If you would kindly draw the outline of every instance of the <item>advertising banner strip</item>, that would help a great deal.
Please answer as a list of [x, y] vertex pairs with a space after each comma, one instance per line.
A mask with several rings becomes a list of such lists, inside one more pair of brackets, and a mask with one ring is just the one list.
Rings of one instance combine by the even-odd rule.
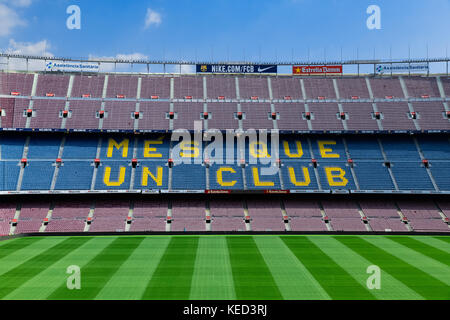
[[293, 66], [293, 74], [296, 75], [300, 75], [319, 74], [341, 74], [343, 71], [343, 67], [342, 65], [338, 65], [318, 66], [315, 65], [311, 66]]
[[69, 62], [48, 61], [46, 64], [45, 71], [58, 71], [79, 72], [99, 72], [99, 65], [98, 63], [70, 62]]
[[376, 72], [381, 74], [384, 73], [388, 73], [392, 72], [399, 73], [420, 72], [425, 72], [429, 70], [429, 67], [427, 63], [414, 63], [410, 64], [406, 63], [402, 63], [400, 64], [377, 64], [376, 67]]
[[197, 64], [196, 67], [196, 73], [211, 73], [234, 74], [243, 74], [247, 73], [252, 74], [273, 73], [277, 73], [278, 69], [277, 70], [277, 65], [247, 65], [235, 64], [237, 65], [229, 64]]

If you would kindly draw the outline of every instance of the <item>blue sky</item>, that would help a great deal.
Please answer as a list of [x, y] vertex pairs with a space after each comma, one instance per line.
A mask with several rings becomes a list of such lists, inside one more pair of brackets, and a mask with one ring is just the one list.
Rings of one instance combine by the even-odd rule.
[[[79, 57], [116, 57], [120, 55], [127, 57], [140, 57], [148, 59], [167, 59], [240, 60], [265, 61], [308, 60], [308, 51], [310, 60], [340, 59], [342, 52], [343, 59], [355, 59], [358, 50], [360, 58], [389, 58], [392, 50], [392, 58], [408, 58], [408, 46], [412, 57], [426, 57], [428, 49], [430, 57], [444, 57], [447, 47], [450, 56], [450, 0], [271, 0], [194, 0], [158, 0], [148, 1], [102, 0], [0, 0], [0, 51], [36, 54], [44, 53], [56, 56]], [[76, 4], [81, 8], [81, 30], [70, 30], [66, 28], [67, 6]], [[374, 4], [381, 8], [381, 30], [370, 30], [366, 27], [367, 7]], [[149, 12], [153, 12], [151, 21], [146, 22]]]

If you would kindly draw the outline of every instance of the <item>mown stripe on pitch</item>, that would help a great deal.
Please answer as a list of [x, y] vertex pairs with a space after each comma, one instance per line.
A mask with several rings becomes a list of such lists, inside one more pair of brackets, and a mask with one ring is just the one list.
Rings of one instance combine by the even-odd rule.
[[148, 300], [152, 299], [159, 300], [185, 300], [189, 299], [192, 277], [194, 270], [195, 259], [198, 245], [198, 237], [187, 237], [177, 238], [175, 235], [171, 240], [158, 266], [148, 284], [142, 298]]
[[419, 237], [415, 237], [415, 239], [424, 243], [428, 245], [443, 251], [447, 253], [448, 254], [450, 254], [450, 247], [447, 242], [441, 240], [441, 239], [433, 237], [425, 236], [421, 236]]
[[[387, 272], [410, 288], [415, 291], [426, 299], [445, 299], [443, 292], [448, 292], [448, 286], [419, 269], [397, 257], [400, 251], [393, 252], [389, 246], [384, 246], [380, 240], [385, 237], [381, 236], [374, 238], [368, 237], [367, 240], [359, 237], [351, 236], [340, 236], [335, 238], [339, 241], [377, 266], [383, 271]], [[377, 245], [379, 245], [390, 251], [388, 252]], [[384, 284], [381, 281], [381, 286]]]
[[11, 243], [19, 240], [20, 239], [25, 239], [21, 237], [16, 238], [2, 239], [4, 237], [0, 236], [0, 248]]
[[387, 238], [422, 254], [427, 256], [432, 259], [436, 260], [450, 267], [450, 255], [443, 251], [432, 246], [430, 246], [411, 237], [391, 236]]
[[287, 237], [281, 236], [280, 238], [284, 241], [289, 248], [309, 271], [326, 291], [332, 299], [337, 299], [366, 300], [375, 298], [370, 292], [359, 283], [345, 270], [341, 266], [337, 264], [317, 246], [305, 237]]
[[[444, 283], [450, 286], [450, 268], [444, 264], [407, 247], [400, 244], [385, 237], [376, 238], [368, 239], [372, 244], [377, 246], [390, 253], [408, 264], [413, 266], [425, 273], [433, 277], [439, 281]], [[450, 295], [450, 289], [449, 292]]]
[[268, 300], [283, 299], [281, 294], [270, 271], [257, 247], [255, 242], [252, 237], [240, 237], [234, 236], [232, 237], [227, 237], [227, 244], [231, 263], [236, 295], [237, 299], [242, 300]]
[[229, 300], [236, 299], [231, 265], [229, 257], [227, 242], [225, 237], [221, 236], [212, 236], [208, 237], [201, 237], [199, 239], [190, 294], [190, 300]]
[[135, 249], [133, 253], [110, 279], [103, 288], [97, 295], [95, 299], [109, 300], [113, 299], [128, 300], [136, 300], [140, 299], [146, 288], [147, 283], [149, 282], [161, 259], [170, 241], [170, 237], [148, 237], [143, 240], [139, 246]]
[[2, 298], [41, 272], [66, 255], [72, 250], [74, 250], [90, 239], [84, 238], [68, 238], [30, 259], [13, 269], [12, 269], [0, 276], [0, 298]]
[[1, 245], [0, 254], [0, 260], [17, 251], [30, 245], [31, 244], [41, 240], [41, 238], [33, 238], [29, 237], [31, 238], [23, 238], [13, 239]]
[[91, 238], [81, 246], [70, 252], [65, 256], [28, 281], [5, 297], [6, 300], [41, 300], [45, 299], [53, 292], [63, 284], [67, 283], [68, 278], [71, 274], [66, 273], [69, 266], [76, 265], [82, 269], [90, 260], [98, 254], [99, 250], [103, 249], [113, 241], [113, 238], [109, 238], [87, 237]]
[[450, 236], [435, 236], [434, 238], [438, 239], [445, 242], [450, 243]]
[[278, 287], [284, 299], [289, 300], [308, 300], [331, 299], [330, 297], [308, 270], [279, 237], [276, 236], [266, 237], [255, 236], [254, 240]]
[[142, 242], [144, 238], [134, 237], [117, 237], [114, 241], [101, 251], [81, 270], [81, 290], [68, 290], [66, 283], [65, 283], [49, 295], [48, 299], [72, 300], [93, 299], [108, 281], [128, 258], [137, 246]]
[[[330, 237], [324, 237], [308, 236], [308, 239], [316, 245], [335, 262], [345, 270], [364, 287], [367, 288], [367, 281], [370, 275], [367, 272], [367, 268], [372, 265], [372, 263], [334, 238]], [[377, 299], [389, 300], [404, 299], [420, 300], [424, 298], [395, 278], [386, 272], [382, 272], [382, 278], [383, 280], [381, 288], [377, 290], [369, 290]]]
[[40, 254], [49, 248], [60, 242], [64, 241], [68, 237], [56, 237], [54, 238], [28, 238], [31, 243], [10, 253], [0, 260], [0, 275], [1, 275], [19, 266], [28, 260], [38, 256]]

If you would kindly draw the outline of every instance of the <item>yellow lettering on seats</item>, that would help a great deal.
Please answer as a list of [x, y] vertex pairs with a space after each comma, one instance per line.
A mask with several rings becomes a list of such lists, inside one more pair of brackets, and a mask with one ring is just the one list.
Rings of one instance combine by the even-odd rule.
[[322, 158], [340, 158], [340, 156], [339, 154], [331, 153], [334, 151], [330, 148], [327, 148], [324, 146], [329, 145], [336, 145], [336, 141], [331, 141], [331, 140], [329, 141], [318, 141], [318, 144], [320, 152]]
[[265, 181], [267, 182], [261, 181], [260, 181], [258, 169], [257, 167], [253, 167], [252, 169], [254, 182], [255, 186], [274, 186], [274, 182], [270, 181]]
[[[262, 142], [254, 141], [252, 141], [249, 146], [249, 150], [251, 155], [255, 158], [267, 158], [271, 156], [268, 153], [268, 149], [266, 144]], [[261, 146], [261, 148], [258, 147]]]
[[150, 153], [152, 152], [156, 152], [157, 150], [157, 148], [149, 147], [152, 145], [162, 145], [163, 143], [162, 139], [165, 137], [161, 137], [157, 139], [159, 140], [148, 140], [144, 141], [144, 151], [143, 156], [146, 158], [162, 158], [162, 154], [160, 153]]
[[345, 186], [348, 184], [348, 180], [345, 176], [346, 172], [342, 168], [336, 167], [326, 167], [325, 170], [328, 182], [330, 186]]
[[118, 186], [122, 185], [125, 179], [126, 167], [120, 167], [120, 169], [119, 176], [117, 181], [110, 181], [111, 169], [111, 167], [105, 167], [104, 176], [104, 181], [105, 185], [110, 186]]
[[304, 179], [305, 180], [301, 182], [297, 181], [294, 169], [293, 167], [290, 167], [288, 168], [290, 180], [293, 185], [298, 186], [309, 186], [310, 182], [311, 182], [308, 168], [306, 167], [302, 167], [302, 168]]
[[127, 158], [128, 153], [129, 139], [124, 139], [119, 145], [114, 139], [110, 138], [108, 142], [107, 156], [108, 158], [112, 157], [113, 152], [114, 148], [120, 150], [120, 148], [123, 148], [122, 152], [122, 156], [123, 158]]
[[228, 186], [230, 187], [235, 185], [237, 181], [236, 180], [230, 181], [224, 181], [223, 178], [223, 172], [229, 172], [234, 174], [236, 172], [233, 168], [229, 167], [222, 167], [218, 169], [216, 173], [217, 183], [222, 186]]
[[297, 152], [295, 153], [291, 153], [288, 141], [283, 141], [284, 150], [286, 155], [290, 158], [301, 158], [303, 155], [303, 151], [301, 141], [295, 141], [296, 143]]
[[151, 177], [153, 181], [155, 181], [157, 186], [162, 186], [163, 172], [163, 168], [159, 166], [157, 168], [157, 176], [155, 177], [148, 167], [143, 167], [142, 178], [142, 186], [147, 186], [148, 184], [148, 176], [150, 176]]
[[[196, 158], [199, 156], [200, 152], [198, 146], [199, 146], [199, 142], [197, 141], [188, 141], [190, 142], [182, 141], [181, 144], [180, 148], [182, 151], [180, 151], [180, 156], [186, 158]], [[185, 153], [184, 151], [193, 151], [193, 153], [191, 152]]]

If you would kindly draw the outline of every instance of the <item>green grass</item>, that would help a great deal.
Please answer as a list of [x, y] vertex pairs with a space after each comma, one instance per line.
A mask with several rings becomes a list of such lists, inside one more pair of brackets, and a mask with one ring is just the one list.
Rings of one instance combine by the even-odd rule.
[[[274, 235], [223, 235], [179, 236], [163, 235], [159, 236], [36, 237], [11, 239], [0, 243], [0, 299], [64, 300], [69, 299], [153, 299], [160, 300], [181, 299], [212, 300], [243, 299], [294, 300], [323, 299], [351, 300], [382, 299], [429, 299], [450, 300], [450, 237], [438, 236], [388, 236]], [[68, 290], [66, 283], [70, 275], [65, 272], [70, 265], [79, 265], [81, 272], [81, 290]], [[377, 265], [381, 271], [381, 289], [368, 289], [366, 282], [370, 275], [366, 271], [370, 265]]]

